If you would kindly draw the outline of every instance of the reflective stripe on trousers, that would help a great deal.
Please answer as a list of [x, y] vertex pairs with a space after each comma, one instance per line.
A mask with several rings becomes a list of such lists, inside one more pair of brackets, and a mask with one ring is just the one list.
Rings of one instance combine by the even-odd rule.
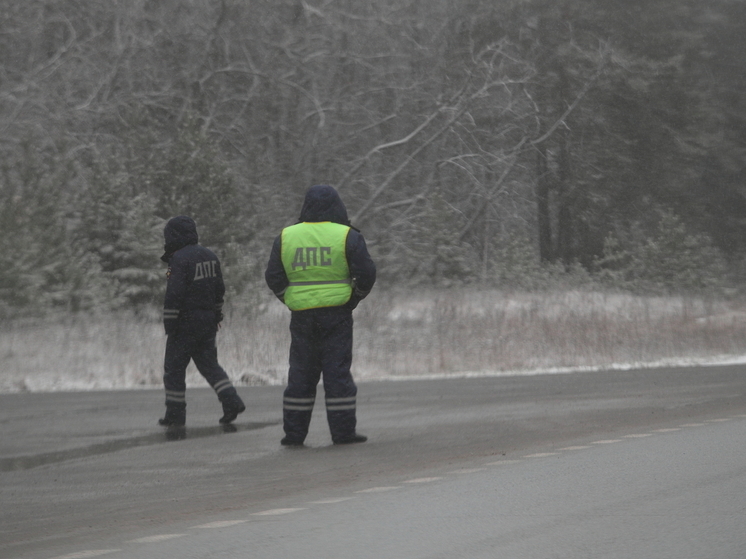
[[283, 400], [283, 409], [290, 411], [306, 411], [311, 412], [313, 409], [315, 401], [315, 398], [297, 398], [289, 397], [285, 396]]
[[225, 379], [218, 382], [212, 387], [218, 395], [223, 391], [234, 387], [230, 379]]
[[354, 395], [353, 397], [333, 398], [326, 398], [326, 407], [327, 411], [347, 411], [356, 409], [356, 398]]
[[185, 402], [185, 392], [181, 391], [165, 390], [166, 402], [174, 402], [181, 403]]

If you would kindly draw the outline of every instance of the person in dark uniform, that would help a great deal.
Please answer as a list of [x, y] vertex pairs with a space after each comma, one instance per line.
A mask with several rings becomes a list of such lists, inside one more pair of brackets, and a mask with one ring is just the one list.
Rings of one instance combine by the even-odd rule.
[[351, 374], [353, 339], [353, 309], [372, 290], [376, 277], [376, 268], [369, 254], [362, 234], [350, 225], [346, 209], [336, 190], [332, 186], [318, 185], [310, 188], [307, 192], [298, 223], [284, 229], [274, 242], [265, 274], [267, 285], [291, 310], [290, 332], [291, 338], [288, 381], [283, 400], [283, 417], [285, 436], [280, 443], [287, 446], [302, 446], [307, 435], [319, 381], [322, 373], [327, 417], [333, 444], [363, 443], [368, 438], [356, 432], [356, 401], [357, 389]]
[[165, 426], [184, 426], [186, 417], [185, 380], [186, 368], [191, 360], [216, 393], [223, 409], [223, 416], [218, 420], [222, 424], [229, 424], [245, 410], [245, 406], [228, 376], [217, 361], [216, 333], [223, 318], [222, 311], [225, 289], [219, 260], [213, 252], [198, 244], [198, 236], [195, 222], [189, 216], [178, 216], [170, 219], [164, 229], [165, 253], [160, 259], [168, 264], [167, 281], [163, 318], [167, 339], [164, 363], [164, 378], [166, 414], [158, 423]]

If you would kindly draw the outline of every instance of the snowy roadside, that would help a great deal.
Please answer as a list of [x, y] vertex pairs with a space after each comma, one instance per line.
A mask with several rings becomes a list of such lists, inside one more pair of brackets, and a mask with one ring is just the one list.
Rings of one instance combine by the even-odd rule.
[[467, 371], [451, 373], [429, 374], [407, 376], [381, 375], [374, 377], [361, 377], [360, 382], [433, 380], [444, 379], [462, 379], [519, 376], [530, 376], [581, 373], [589, 373], [613, 370], [617, 371], [693, 367], [709, 367], [735, 365], [746, 365], [746, 354], [737, 356], [724, 356], [713, 358], [699, 359], [664, 360], [648, 363], [613, 364], [605, 366], [564, 367], [526, 370], [492, 371]]
[[[602, 366], [591, 366], [540, 368], [520, 370], [499, 370], [465, 371], [412, 375], [370, 374], [358, 373], [354, 375], [358, 383], [375, 382], [419, 381], [445, 379], [465, 379], [499, 377], [550, 375], [578, 373], [591, 373], [612, 370], [621, 371], [666, 368], [727, 366], [732, 365], [746, 365], [746, 355], [713, 357], [700, 359], [668, 359], [647, 363], [614, 364]], [[67, 377], [57, 374], [41, 374], [14, 380], [12, 375], [3, 374], [0, 379], [0, 394], [31, 392], [65, 392], [88, 391], [129, 390], [162, 390], [162, 384], [127, 383], [125, 379], [95, 377], [90, 375], [84, 378], [76, 377]], [[284, 385], [285, 378], [270, 378], [263, 382], [241, 382], [240, 378], [233, 378], [237, 385], [260, 384], [270, 386]], [[191, 369], [187, 379], [188, 386], [194, 388], [207, 386], [206, 381]]]
[[[352, 374], [361, 382], [552, 374], [650, 368], [746, 364], [746, 313], [737, 302], [677, 297], [637, 297], [632, 295], [574, 291], [537, 294], [488, 291], [433, 291], [413, 293], [373, 293], [355, 313], [355, 355]], [[165, 338], [159, 318], [123, 314], [103, 317], [68, 317], [60, 320], [3, 324], [0, 330], [0, 393], [145, 389], [160, 389]], [[237, 385], [284, 385], [287, 372], [288, 312], [278, 301], [267, 300], [250, 308], [233, 308], [218, 336], [219, 360]], [[206, 386], [194, 367], [190, 365], [187, 378], [188, 387]]]

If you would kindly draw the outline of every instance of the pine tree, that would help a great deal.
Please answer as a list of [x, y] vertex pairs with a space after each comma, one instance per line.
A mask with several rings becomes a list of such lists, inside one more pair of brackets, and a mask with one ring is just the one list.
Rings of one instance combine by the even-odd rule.
[[216, 146], [204, 133], [196, 120], [191, 120], [182, 129], [177, 139], [163, 148], [155, 148], [158, 153], [157, 157], [152, 158], [152, 168], [145, 170], [149, 175], [145, 177], [152, 195], [156, 200], [156, 215], [165, 220], [177, 215], [187, 215], [193, 218], [197, 224], [201, 243], [216, 248], [224, 247], [232, 238], [237, 236], [238, 216], [243, 208], [238, 204], [237, 193], [230, 171]]

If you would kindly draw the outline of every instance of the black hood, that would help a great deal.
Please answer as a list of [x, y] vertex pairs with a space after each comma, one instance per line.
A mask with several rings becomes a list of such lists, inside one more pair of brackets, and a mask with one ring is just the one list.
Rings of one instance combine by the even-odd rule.
[[186, 246], [198, 243], [198, 236], [195, 222], [190, 217], [181, 215], [173, 218], [169, 220], [164, 229], [164, 234], [165, 242], [164, 247], [165, 253], [160, 259], [167, 263], [175, 252]]
[[328, 221], [349, 226], [350, 224], [346, 208], [339, 195], [333, 187], [326, 185], [314, 185], [307, 191], [301, 212], [299, 222], [321, 222]]

